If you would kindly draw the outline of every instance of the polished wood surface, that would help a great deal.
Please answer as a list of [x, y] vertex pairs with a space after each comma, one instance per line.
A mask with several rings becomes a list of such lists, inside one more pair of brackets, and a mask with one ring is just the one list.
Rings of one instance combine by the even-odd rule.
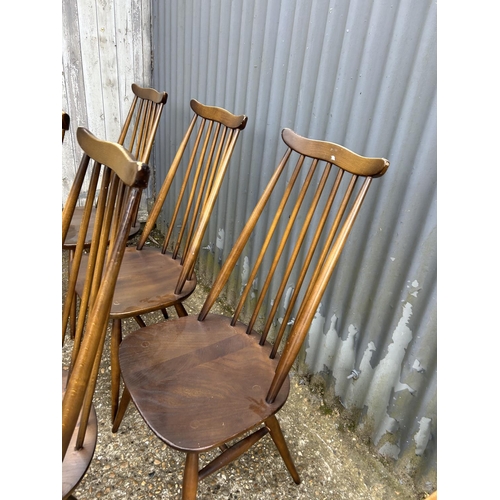
[[124, 340], [120, 349], [120, 365], [126, 368], [123, 372], [124, 380], [142, 416], [155, 434], [163, 436], [166, 443], [177, 450], [202, 452], [224, 444], [244, 432], [250, 430], [276, 412], [284, 404], [289, 392], [288, 382], [281, 390], [279, 397], [270, 405], [265, 401], [278, 361], [268, 359], [272, 348], [269, 344], [259, 346], [260, 336], [256, 333], [248, 335], [244, 324], [240, 323], [232, 327], [224, 316], [211, 315], [202, 323], [193, 315], [139, 329]]
[[[85, 129], [79, 128], [76, 135], [84, 154], [84, 162], [91, 167], [92, 174], [103, 171], [95, 218], [94, 239], [90, 249], [85, 288], [90, 293], [86, 296], [89, 306], [87, 315], [80, 315], [81, 333], [74, 341], [71, 364], [67, 372], [63, 371], [62, 429], [62, 476], [63, 498], [72, 498], [70, 494], [86, 472], [92, 458], [96, 442], [97, 428], [96, 416], [92, 401], [95, 389], [115, 284], [132, 223], [140, 201], [141, 194], [149, 179], [149, 167], [142, 162], [138, 162], [122, 145], [99, 140]], [[91, 210], [95, 205], [95, 199], [87, 193], [87, 200], [76, 246], [76, 254], [81, 254], [85, 242]], [[62, 241], [66, 239], [78, 196], [73, 196], [63, 209]], [[68, 311], [75, 280], [69, 285], [63, 313], [63, 324]], [[79, 264], [73, 261], [70, 276], [76, 278]]]
[[[78, 235], [84, 214], [84, 207], [75, 207], [72, 219], [65, 240], [63, 244], [63, 248], [69, 250], [74, 250], [78, 239]], [[96, 212], [97, 210], [93, 206], [85, 239], [84, 247], [89, 248], [92, 241], [92, 235], [93, 235]], [[137, 234], [141, 227], [141, 222], [135, 221], [131, 227], [130, 236]]]
[[[274, 174], [223, 265], [198, 316], [176, 318], [139, 329], [126, 337], [119, 347], [119, 361], [126, 389], [124, 394], [132, 399], [145, 421], [155, 434], [171, 447], [186, 453], [182, 499], [195, 499], [198, 482], [235, 459], [269, 432], [294, 482], [299, 483], [300, 479], [275, 413], [285, 404], [289, 391], [289, 372], [299, 353], [373, 178], [384, 174], [390, 164], [384, 158], [365, 158], [336, 144], [304, 138], [285, 128], [281, 136], [287, 148]], [[231, 317], [211, 314], [210, 310], [233, 274], [241, 275], [240, 257], [252, 255], [250, 269], [241, 286], [240, 298]], [[202, 231], [198, 228], [185, 261], [180, 283], [187, 277], [197, 257]], [[198, 471], [200, 452], [221, 448], [221, 454]], [[205, 203], [206, 211], [202, 216], [201, 228], [217, 197], [211, 192]], [[265, 208], [272, 201], [270, 221], [260, 220]], [[244, 251], [251, 237], [256, 254]]]
[[[171, 253], [163, 254], [155, 248], [147, 247], [139, 251], [134, 247], [127, 247], [125, 252], [116, 286], [110, 315], [112, 319], [122, 319], [137, 316], [169, 307], [188, 298], [195, 289], [197, 281], [195, 276], [186, 282], [180, 295], [174, 292], [182, 267], [180, 258], [174, 259]], [[84, 255], [76, 287], [77, 294], [83, 293], [86, 265], [88, 258]]]
[[[119, 427], [124, 411], [119, 413], [120, 375], [118, 357], [118, 349], [122, 336], [121, 320], [134, 317], [139, 326], [145, 326], [147, 319], [142, 317], [148, 313], [161, 310], [168, 317], [167, 308], [173, 307], [179, 317], [187, 314], [182, 302], [194, 292], [197, 281], [193, 271], [195, 261], [191, 261], [189, 269], [185, 269], [184, 260], [188, 252], [199, 252], [190, 244], [196, 231], [204, 234], [214, 205], [206, 206], [206, 199], [211, 194], [217, 198], [239, 135], [246, 125], [248, 118], [244, 115], [236, 115], [223, 108], [205, 105], [193, 99], [190, 104], [193, 115], [146, 222], [136, 248], [127, 248], [116, 286], [110, 318], [113, 322], [111, 349], [112, 382], [111, 387], [111, 415], [114, 433]], [[161, 250], [144, 246], [166, 202], [171, 199], [174, 206]], [[83, 276], [77, 281], [76, 290], [79, 297], [83, 292]]]
[[[132, 89], [134, 97], [118, 139], [117, 143], [133, 154], [135, 158], [146, 164], [149, 160], [162, 113], [168, 98], [168, 94], [154, 89], [141, 87], [133, 82]], [[63, 241], [63, 248], [70, 251], [69, 265], [75, 260], [76, 241], [84, 213], [83, 207], [75, 206], [70, 225], [67, 230], [67, 234]], [[74, 180], [67, 203], [73, 205], [73, 197], [80, 194], [84, 180], [92, 179], [87, 170], [88, 165], [84, 155]], [[84, 245], [86, 249], [90, 247], [94, 228], [94, 219], [96, 215], [95, 208], [90, 214], [90, 220]], [[70, 326], [71, 337], [74, 338], [76, 334], [76, 297], [73, 297]], [[140, 229], [140, 224], [137, 220], [137, 210], [128, 236], [134, 236]], [[107, 158], [100, 156], [99, 151], [95, 151], [95, 160], [106, 165]], [[69, 128], [69, 116], [65, 122], [65, 114], [63, 111], [63, 140], [66, 123]], [[85, 137], [81, 136], [80, 140], [85, 142]], [[91, 185], [98, 180], [90, 180]]]

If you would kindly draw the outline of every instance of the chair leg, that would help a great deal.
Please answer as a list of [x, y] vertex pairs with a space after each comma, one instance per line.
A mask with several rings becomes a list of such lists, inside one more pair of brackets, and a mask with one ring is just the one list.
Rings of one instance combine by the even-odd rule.
[[131, 399], [130, 393], [126, 387], [125, 387], [121, 398], [119, 404], [118, 410], [114, 419], [112, 428], [112, 432], [115, 433], [118, 431], [119, 427], [127, 409]]
[[182, 496], [182, 500], [196, 500], [197, 489], [198, 483], [198, 454], [193, 452], [191, 453], [187, 453], [184, 474], [183, 481]]
[[293, 479], [296, 484], [300, 484], [300, 478], [294, 464], [290, 453], [277, 419], [275, 415], [273, 415], [265, 420], [265, 424], [268, 429], [273, 440], [283, 460]]
[[73, 296], [72, 304], [71, 305], [69, 321], [71, 339], [75, 340], [76, 326], [76, 312], [77, 306], [76, 308], [77, 300], [77, 295], [76, 292]]
[[[73, 340], [75, 339], [76, 325], [76, 293], [74, 293], [69, 313], [69, 328], [71, 339]], [[67, 271], [68, 280], [69, 282], [70, 270], [71, 270], [74, 251], [70, 249], [68, 252], [68, 256]], [[65, 339], [65, 333], [63, 336], [63, 346]]]
[[179, 317], [183, 317], [188, 315], [187, 311], [186, 310], [181, 302], [174, 304], [174, 307]]
[[147, 326], [143, 319], [139, 316], [135, 316], [134, 318], [138, 324], [140, 328], [143, 328]]
[[110, 351], [111, 367], [111, 420], [114, 421], [117, 414], [118, 409], [120, 385], [120, 377], [119, 354], [119, 348], [122, 338], [122, 325], [120, 319], [113, 319], [112, 323]]

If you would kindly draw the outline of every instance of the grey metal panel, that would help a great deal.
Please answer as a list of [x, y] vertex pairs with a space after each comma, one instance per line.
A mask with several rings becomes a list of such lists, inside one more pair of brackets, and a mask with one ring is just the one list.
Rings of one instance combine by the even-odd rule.
[[[249, 115], [249, 122], [240, 139], [207, 232], [200, 258], [200, 278], [210, 283], [285, 150], [279, 132], [288, 126], [301, 135], [336, 142], [363, 155], [387, 157], [392, 164], [384, 178], [375, 180], [310, 332], [300, 360], [300, 368], [324, 386], [327, 399], [339, 398], [358, 424], [359, 431], [368, 434], [379, 451], [412, 469], [419, 480], [435, 484], [436, 472], [436, 76], [436, 1], [337, 0], [293, 1], [240, 0], [216, 2], [196, 0], [163, 2], [153, 1], [154, 85], [168, 90], [167, 119], [161, 125], [155, 149], [157, 156], [157, 185], [163, 178], [190, 118], [189, 102], [191, 98]], [[348, 378], [353, 369], [360, 373], [358, 378]]]

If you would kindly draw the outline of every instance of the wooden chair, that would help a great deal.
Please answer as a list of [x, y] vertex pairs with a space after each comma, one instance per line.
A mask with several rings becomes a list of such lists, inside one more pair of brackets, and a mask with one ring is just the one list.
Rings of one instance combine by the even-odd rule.
[[[128, 405], [127, 397], [120, 406], [120, 375], [118, 359], [118, 348], [122, 338], [122, 319], [134, 318], [141, 327], [146, 326], [142, 315], [155, 311], [163, 311], [164, 317], [168, 318], [167, 308], [172, 306], [180, 317], [188, 314], [181, 303], [192, 294], [197, 284], [193, 261], [183, 278], [182, 286], [178, 278], [185, 269], [185, 249], [189, 246], [196, 228], [204, 234], [213, 206], [206, 206], [206, 200], [209, 193], [217, 197], [232, 154], [241, 130], [245, 128], [248, 118], [244, 115], [235, 115], [222, 108], [204, 105], [193, 99], [190, 104], [194, 114], [160, 190], [136, 247], [127, 247], [115, 291], [110, 317], [112, 321], [111, 354], [111, 391], [113, 431], [117, 431]], [[161, 250], [144, 246], [166, 202], [171, 197], [175, 202]], [[75, 288], [81, 298], [83, 291], [83, 271]]]
[[[117, 142], [125, 147], [139, 160], [145, 163], [149, 162], [150, 157], [157, 130], [164, 106], [167, 101], [168, 94], [151, 88], [142, 88], [133, 82], [132, 89], [134, 97], [126, 119]], [[66, 238], [63, 242], [63, 248], [69, 250], [69, 260], [68, 269], [71, 269], [72, 262], [75, 257], [76, 243], [83, 213], [83, 207], [76, 207], [73, 216]], [[71, 319], [70, 326], [71, 337], [75, 338], [76, 320], [76, 297], [72, 296], [72, 301], [67, 307], [72, 307], [65, 312], [63, 319], [63, 344], [68, 320]], [[87, 174], [80, 163], [69, 197], [81, 192]], [[87, 236], [83, 248], [88, 249], [92, 240], [95, 209], [92, 213]], [[141, 229], [136, 217], [130, 231], [130, 236], [134, 235]], [[63, 114], [63, 139], [64, 135], [64, 112]]]
[[[71, 494], [87, 470], [94, 452], [97, 438], [97, 418], [92, 402], [114, 288], [130, 229], [139, 203], [142, 190], [146, 187], [149, 176], [149, 168], [145, 163], [139, 162], [121, 145], [99, 140], [84, 128], [78, 128], [77, 139], [84, 152], [84, 163], [91, 163], [91, 170], [97, 174], [103, 173], [94, 223], [100, 237], [92, 241], [86, 285], [97, 289], [87, 317], [84, 339], [70, 370], [63, 370], [62, 435], [62, 499], [73, 498]], [[87, 196], [77, 248], [83, 246], [92, 209], [95, 205], [93, 196]], [[63, 213], [62, 236], [63, 242], [71, 223], [72, 213], [76, 207], [76, 198], [66, 204]], [[108, 240], [111, 247], [107, 252]]]
[[[281, 136], [288, 147], [275, 173], [224, 264], [198, 316], [185, 316], [142, 328], [128, 335], [119, 346], [119, 361], [127, 393], [152, 431], [170, 447], [186, 453], [182, 499], [195, 499], [198, 482], [235, 459], [269, 432], [294, 481], [299, 484], [300, 480], [275, 414], [285, 403], [290, 389], [289, 372], [298, 354], [373, 178], [384, 174], [390, 164], [386, 159], [362, 157], [339, 145], [305, 138], [285, 128]], [[236, 266], [241, 256], [251, 259], [255, 264], [242, 285], [242, 293], [232, 318], [209, 313], [218, 296], [222, 293], [231, 275], [235, 284], [243, 266]], [[195, 235], [179, 281], [180, 286], [189, 274], [203, 233], [199, 229]], [[199, 454], [220, 447], [223, 452], [199, 471]], [[261, 230], [259, 218], [268, 202], [272, 203], [269, 232]], [[288, 175], [290, 180], [284, 189], [282, 199], [273, 200], [273, 195]], [[251, 236], [253, 252], [243, 252]], [[216, 199], [212, 193], [206, 204], [212, 205]], [[296, 165], [284, 176], [287, 164]]]

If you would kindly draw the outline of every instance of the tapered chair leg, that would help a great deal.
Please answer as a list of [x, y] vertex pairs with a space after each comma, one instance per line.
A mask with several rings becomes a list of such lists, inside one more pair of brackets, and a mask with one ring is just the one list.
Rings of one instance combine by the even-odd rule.
[[120, 319], [114, 319], [112, 322], [110, 354], [111, 362], [111, 416], [112, 422], [114, 421], [118, 411], [119, 400], [120, 382], [119, 350], [119, 347], [122, 340], [122, 325]]
[[112, 429], [112, 433], [116, 433], [122, 421], [131, 399], [130, 393], [126, 386], [123, 391], [122, 396], [120, 400], [118, 410], [114, 418]]
[[75, 293], [71, 305], [69, 322], [70, 326], [70, 331], [71, 339], [75, 340], [76, 324], [76, 310], [77, 296]]
[[183, 482], [182, 496], [182, 500], [196, 500], [197, 489], [198, 483], [198, 453], [187, 453], [184, 473]]
[[188, 315], [188, 314], [182, 303], [179, 302], [179, 303], [174, 304], [174, 307], [179, 317], [183, 317]]
[[273, 415], [265, 420], [265, 424], [269, 431], [271, 436], [293, 479], [296, 484], [300, 484], [301, 481], [295, 466], [277, 419], [275, 415]]

